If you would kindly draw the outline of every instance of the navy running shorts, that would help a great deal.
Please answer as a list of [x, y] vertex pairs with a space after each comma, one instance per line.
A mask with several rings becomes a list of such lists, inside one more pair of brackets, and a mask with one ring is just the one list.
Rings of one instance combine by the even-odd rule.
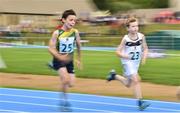
[[68, 72], [68, 73], [72, 73], [73, 75], [74, 71], [74, 66], [73, 61], [68, 62], [68, 63], [61, 61], [60, 61], [55, 58], [54, 57], [52, 64], [53, 62], [53, 68], [56, 70], [60, 69], [62, 67], [66, 67]]

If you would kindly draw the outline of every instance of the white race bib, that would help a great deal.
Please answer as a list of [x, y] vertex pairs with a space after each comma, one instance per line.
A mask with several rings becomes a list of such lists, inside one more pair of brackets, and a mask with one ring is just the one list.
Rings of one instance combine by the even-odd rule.
[[60, 38], [59, 43], [60, 43], [59, 46], [59, 52], [62, 53], [72, 53], [74, 50], [74, 37], [63, 37], [65, 38]]

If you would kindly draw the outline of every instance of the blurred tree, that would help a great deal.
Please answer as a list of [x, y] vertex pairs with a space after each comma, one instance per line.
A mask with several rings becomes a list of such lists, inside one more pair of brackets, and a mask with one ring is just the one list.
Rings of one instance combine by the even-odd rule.
[[125, 11], [133, 9], [148, 8], [167, 8], [169, 3], [169, 0], [93, 0], [93, 1], [97, 7], [101, 10], [108, 10], [112, 13], [115, 13], [119, 11]]

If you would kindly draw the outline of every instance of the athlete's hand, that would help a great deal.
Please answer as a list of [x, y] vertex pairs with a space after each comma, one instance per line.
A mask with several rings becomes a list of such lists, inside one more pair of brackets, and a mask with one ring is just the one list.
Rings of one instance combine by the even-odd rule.
[[125, 55], [125, 54], [121, 56], [125, 59], [130, 59], [128, 60], [132, 59], [127, 55]]
[[145, 65], [146, 61], [146, 58], [142, 58], [141, 63], [143, 65]]
[[80, 70], [84, 69], [83, 68], [81, 61], [77, 60], [75, 60], [75, 63], [78, 69]]
[[71, 58], [69, 54], [59, 54], [58, 59], [61, 61], [66, 62], [70, 62], [71, 60]]

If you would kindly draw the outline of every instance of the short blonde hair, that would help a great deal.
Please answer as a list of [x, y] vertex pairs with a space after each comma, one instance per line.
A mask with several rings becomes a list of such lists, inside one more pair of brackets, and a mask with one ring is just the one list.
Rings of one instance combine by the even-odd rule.
[[127, 19], [125, 23], [125, 26], [128, 27], [129, 27], [130, 23], [138, 21], [137, 18], [133, 17], [131, 17]]

